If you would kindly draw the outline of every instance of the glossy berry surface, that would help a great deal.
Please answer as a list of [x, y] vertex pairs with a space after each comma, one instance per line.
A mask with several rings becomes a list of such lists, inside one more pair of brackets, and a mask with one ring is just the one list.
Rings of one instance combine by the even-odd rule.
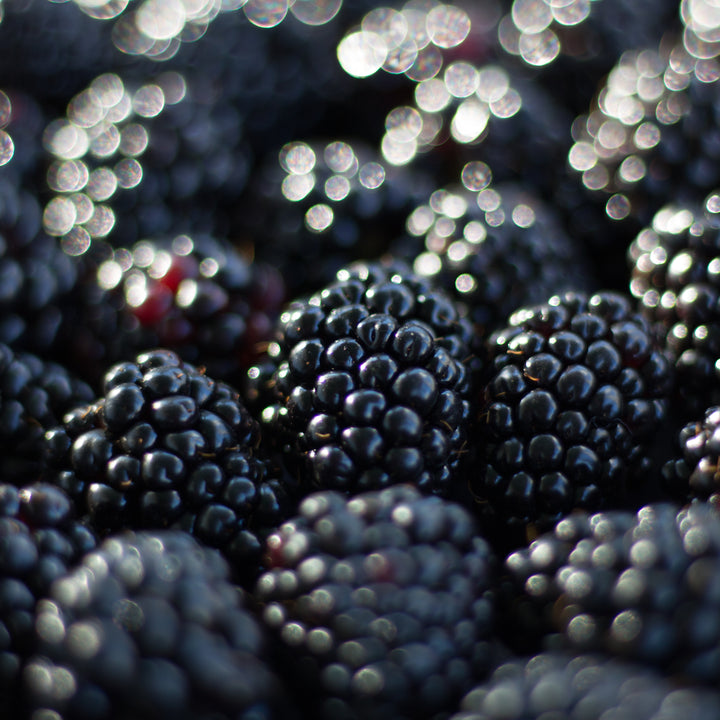
[[95, 535], [81, 522], [76, 519], [72, 502], [60, 489], [47, 484], [35, 483], [18, 488], [3, 482], [0, 486], [0, 613], [0, 699], [8, 713], [21, 710], [19, 686], [21, 667], [35, 647], [33, 633], [36, 604], [49, 593], [52, 583], [71, 569], [84, 555], [96, 546]]
[[168, 350], [155, 350], [138, 356], [135, 362], [118, 363], [105, 374], [104, 397], [67, 415], [62, 425], [47, 431], [48, 479], [67, 490], [101, 536], [122, 528], [183, 528], [210, 546], [221, 549], [237, 562], [238, 575], [253, 574], [261, 545], [256, 533], [282, 520], [290, 502], [283, 483], [273, 478], [264, 463], [254, 455], [259, 439], [259, 428], [233, 389], [215, 381]]
[[0, 468], [4, 482], [23, 484], [37, 478], [41, 470], [45, 431], [60, 423], [65, 413], [92, 400], [93, 396], [90, 387], [56, 363], [45, 361], [34, 355], [22, 352], [15, 353], [7, 346], [0, 343]]
[[518, 310], [510, 318], [508, 327], [493, 334], [486, 344], [489, 368], [481, 402], [476, 438], [481, 459], [472, 479], [474, 491], [484, 503], [483, 511], [509, 527], [551, 523], [577, 507], [592, 510], [624, 503], [644, 457], [644, 445], [663, 419], [672, 376], [669, 362], [655, 345], [647, 327], [624, 295], [605, 291], [592, 296], [572, 292], [551, 298], [548, 303]]
[[720, 711], [717, 695], [695, 688], [678, 688], [664, 678], [639, 665], [622, 662], [599, 655], [570, 655], [558, 653], [547, 653], [528, 658], [522, 658], [504, 663], [497, 668], [488, 682], [475, 688], [462, 699], [459, 713], [452, 715], [452, 720], [538, 720], [546, 718], [557, 720], [596, 720], [613, 717], [641, 720], [669, 720], [689, 714], [703, 720], [712, 720]]
[[486, 672], [492, 655], [490, 636], [494, 608], [490, 590], [493, 574], [492, 556], [487, 544], [478, 536], [471, 516], [459, 506], [437, 497], [423, 496], [412, 486], [395, 486], [382, 491], [364, 493], [349, 499], [333, 491], [313, 494], [302, 502], [298, 515], [269, 537], [267, 545], [270, 569], [258, 581], [255, 592], [263, 607], [263, 620], [278, 636], [285, 652], [289, 680], [301, 687], [309, 716], [332, 718], [390, 718], [437, 717], [446, 712], [474, 678]]
[[646, 505], [636, 513], [617, 511], [597, 514], [577, 513], [559, 522], [553, 532], [537, 539], [530, 546], [511, 555], [505, 563], [518, 594], [505, 605], [510, 613], [509, 631], [524, 643], [537, 631], [549, 641], [548, 631], [561, 634], [555, 642], [572, 649], [603, 651], [629, 658], [714, 685], [720, 672], [716, 649], [718, 640], [716, 583], [720, 533], [720, 515], [708, 504], [695, 503], [681, 509], [671, 504]]
[[285, 433], [301, 461], [298, 473], [312, 485], [351, 492], [374, 489], [401, 482], [411, 482], [428, 493], [451, 495], [465, 440], [469, 411], [468, 396], [471, 371], [468, 346], [472, 329], [452, 300], [399, 262], [356, 263], [338, 273], [337, 280], [305, 301], [294, 302], [280, 318], [277, 344], [271, 348], [270, 361], [276, 368], [269, 381], [277, 402], [264, 414], [271, 419], [270, 427]]
[[678, 438], [680, 451], [677, 458], [669, 459], [662, 468], [663, 480], [669, 492], [679, 500], [686, 502], [696, 498], [717, 505], [719, 499], [720, 481], [718, 474], [718, 465], [720, 461], [720, 408], [712, 405], [705, 412], [701, 420], [687, 423], [680, 432]]
[[[264, 659], [265, 645], [261, 628], [245, 607], [241, 593], [228, 581], [228, 567], [215, 551], [202, 547], [184, 533], [163, 532], [157, 535], [130, 533], [106, 540], [96, 551], [85, 556], [77, 568], [60, 579], [38, 612], [37, 630], [38, 652], [25, 667], [22, 681], [32, 708], [68, 720], [90, 717], [97, 718], [273, 718], [281, 704], [277, 681]], [[65, 682], [45, 682], [47, 678], [64, 678]]]
[[720, 356], [720, 280], [717, 272], [720, 261], [720, 233], [713, 221], [702, 213], [697, 205], [672, 205], [664, 208], [656, 214], [651, 225], [640, 232], [627, 250], [631, 266], [631, 291], [640, 302], [643, 313], [650, 321], [658, 324], [665, 339], [665, 345], [677, 368], [681, 412], [697, 414], [719, 397], [719, 384], [715, 362]]

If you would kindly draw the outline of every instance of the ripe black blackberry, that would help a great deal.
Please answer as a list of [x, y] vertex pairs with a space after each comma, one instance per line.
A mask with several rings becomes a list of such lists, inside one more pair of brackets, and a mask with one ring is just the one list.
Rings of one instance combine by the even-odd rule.
[[259, 578], [254, 594], [264, 606], [263, 619], [275, 632], [284, 650], [287, 680], [301, 689], [303, 708], [308, 717], [368, 719], [436, 718], [451, 710], [460, 695], [489, 669], [493, 651], [490, 639], [493, 625], [493, 562], [487, 543], [479, 537], [471, 516], [464, 508], [437, 497], [422, 496], [413, 486], [396, 486], [380, 491], [364, 493], [350, 499], [329, 490], [304, 498], [298, 515], [268, 538], [267, 548], [270, 570]]
[[633, 312], [628, 298], [615, 292], [603, 292], [590, 296], [576, 292], [552, 297], [547, 303], [517, 310], [510, 318], [507, 327], [494, 333], [486, 343], [488, 365], [475, 439], [480, 461], [471, 482], [476, 495], [483, 501], [482, 512], [500, 524], [499, 530], [512, 542], [512, 535], [545, 528], [575, 508], [594, 510], [616, 506], [642, 485], [637, 474], [644, 463], [645, 449], [665, 415], [672, 376], [670, 363], [658, 349], [642, 317]]
[[96, 546], [95, 537], [82, 522], [76, 521], [72, 502], [60, 489], [47, 484], [35, 483], [19, 488], [3, 482], [0, 486], [0, 623], [0, 702], [7, 717], [20, 717], [20, 696], [19, 685], [21, 666], [35, 648], [33, 633], [36, 606], [39, 600], [48, 594], [53, 581], [67, 572], [88, 552]]
[[641, 231], [630, 246], [628, 255], [632, 270], [631, 292], [639, 300], [644, 315], [659, 327], [659, 334], [665, 338], [665, 347], [674, 360], [678, 376], [677, 389], [678, 395], [677, 412], [684, 422], [694, 418], [710, 404], [720, 402], [720, 380], [715, 364], [720, 356], [720, 283], [718, 268], [720, 261], [720, 233], [713, 218], [704, 214], [697, 205], [669, 205], [660, 210], [653, 219], [652, 224]]
[[581, 511], [564, 519], [549, 533], [508, 557], [506, 564], [514, 588], [503, 606], [507, 609], [508, 641], [526, 642], [530, 639], [576, 650], [609, 652], [716, 686], [720, 674], [717, 577], [720, 560], [720, 516], [715, 508], [705, 503], [694, 503], [681, 509], [671, 504], [646, 505], [637, 512], [614, 511], [592, 515]]
[[469, 418], [469, 388], [473, 361], [468, 349], [472, 328], [463, 314], [464, 310], [441, 291], [410, 271], [403, 262], [390, 261], [353, 264], [338, 272], [337, 280], [307, 300], [294, 302], [280, 318], [277, 343], [271, 344], [268, 367], [249, 371], [257, 386], [267, 381], [276, 401], [263, 412], [269, 430], [288, 442], [302, 480], [310, 486], [356, 492], [403, 482], [413, 483], [425, 492], [448, 495], [457, 490], [457, 473], [466, 438], [466, 428]]
[[475, 342], [479, 341], [503, 324], [507, 316], [517, 307], [543, 301], [554, 293], [572, 289], [590, 289], [592, 282], [588, 267], [578, 248], [563, 231], [560, 219], [552, 208], [533, 195], [515, 186], [486, 187], [475, 193], [471, 189], [490, 180], [490, 169], [480, 162], [466, 168], [465, 187], [461, 190], [436, 190], [426, 204], [418, 206], [408, 218], [407, 231], [410, 239], [421, 238], [424, 246], [415, 252], [414, 270], [423, 276], [430, 278], [453, 296], [467, 305], [476, 329]]
[[668, 720], [684, 717], [712, 720], [720, 714], [720, 698], [717, 693], [695, 688], [682, 688], [641, 666], [593, 655], [580, 655], [573, 657], [559, 653], [546, 653], [537, 656], [509, 661], [498, 667], [487, 682], [475, 688], [462, 699], [459, 712], [451, 716], [451, 720], [555, 720], [602, 720], [606, 718], [633, 718], [637, 720]]
[[720, 507], [720, 474], [719, 470], [720, 458], [720, 406], [711, 406], [705, 412], [702, 420], [687, 423], [679, 433], [679, 456], [667, 461], [661, 470], [665, 485], [669, 492], [680, 501], [686, 502], [696, 498]]
[[129, 360], [148, 347], [162, 347], [175, 351], [187, 362], [205, 367], [213, 378], [235, 385], [243, 378], [245, 372], [261, 353], [271, 336], [285, 296], [284, 282], [278, 271], [269, 264], [250, 261], [227, 241], [206, 236], [179, 235], [172, 238], [140, 241], [129, 248], [104, 248], [93, 277], [82, 286], [75, 317], [71, 317], [64, 331], [72, 338], [73, 364], [102, 368], [116, 362]]
[[239, 211], [245, 231], [242, 236], [253, 243], [256, 257], [272, 263], [281, 270], [293, 297], [309, 294], [333, 280], [337, 271], [354, 260], [380, 257], [402, 231], [407, 214], [427, 195], [430, 187], [429, 178], [421, 172], [392, 166], [378, 153], [363, 143], [336, 140], [331, 142], [292, 142], [285, 145], [262, 166], [256, 175], [257, 181], [241, 204]]
[[228, 567], [215, 550], [204, 548], [186, 534], [166, 531], [156, 534], [128, 533], [109, 539], [82, 560], [82, 564], [56, 582], [48, 599], [39, 604], [36, 623], [38, 650], [23, 669], [23, 683], [29, 705], [36, 713], [66, 720], [117, 718], [177, 718], [181, 720], [210, 717], [226, 720], [268, 720], [281, 715], [283, 692], [264, 658], [265, 646], [262, 628], [245, 607], [242, 593], [228, 581]]
[[257, 572], [262, 534], [286, 519], [292, 508], [290, 488], [254, 453], [259, 442], [259, 428], [231, 387], [215, 381], [168, 350], [155, 350], [139, 355], [134, 362], [119, 363], [106, 373], [104, 383], [104, 396], [91, 405], [82, 406], [65, 416], [64, 423], [46, 433], [48, 479], [66, 490], [100, 536], [121, 528], [144, 529], [175, 527], [188, 531], [205, 544], [221, 549], [231, 560], [238, 577], [244, 579]]
[[43, 360], [32, 354], [20, 352], [16, 353], [0, 342], [0, 475], [4, 481], [19, 485], [37, 478], [42, 468], [41, 460], [43, 451], [45, 431], [58, 424], [66, 412], [93, 400], [93, 394], [89, 386], [73, 376], [61, 366], [55, 363]]

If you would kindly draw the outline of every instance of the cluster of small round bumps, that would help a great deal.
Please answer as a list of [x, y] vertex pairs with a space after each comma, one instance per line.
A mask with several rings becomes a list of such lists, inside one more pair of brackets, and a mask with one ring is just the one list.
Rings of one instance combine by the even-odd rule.
[[449, 496], [466, 438], [471, 368], [463, 362], [469, 358], [470, 325], [453, 301], [399, 263], [377, 263], [356, 263], [338, 273], [338, 280], [305, 301], [295, 302], [281, 318], [279, 342], [275, 346], [272, 382], [277, 405], [266, 414], [290, 435], [292, 444], [308, 462], [302, 471], [319, 486], [353, 492], [374, 489], [401, 482], [411, 482], [426, 491]]
[[665, 415], [672, 374], [670, 363], [657, 347], [643, 319], [633, 312], [627, 298], [617, 293], [605, 292], [590, 296], [575, 292], [553, 297], [545, 304], [519, 310], [511, 316], [508, 327], [493, 334], [487, 343], [488, 369], [478, 428], [483, 463], [474, 479], [475, 492], [488, 502], [488, 510], [500, 518], [524, 525], [533, 521], [547, 526], [575, 508], [598, 509], [605, 503], [621, 502], [626, 496], [632, 468], [638, 469], [644, 457], [644, 444]]

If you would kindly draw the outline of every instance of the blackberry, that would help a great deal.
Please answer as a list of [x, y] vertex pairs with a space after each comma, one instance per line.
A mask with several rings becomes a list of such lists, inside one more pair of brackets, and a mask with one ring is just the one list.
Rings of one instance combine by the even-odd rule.
[[680, 450], [679, 457], [667, 461], [662, 469], [663, 480], [670, 493], [681, 501], [689, 501], [695, 498], [710, 502], [714, 505], [720, 505], [720, 475], [718, 471], [720, 460], [720, 435], [717, 431], [720, 426], [720, 407], [712, 406], [705, 410], [702, 420], [688, 423], [681, 430], [678, 437]]
[[64, 424], [46, 432], [48, 479], [66, 490], [100, 536], [121, 528], [150, 529], [173, 527], [188, 531], [206, 544], [224, 550], [239, 578], [253, 577], [259, 557], [261, 535], [285, 519], [291, 510], [291, 490], [254, 451], [259, 442], [259, 428], [231, 387], [215, 381], [168, 350], [155, 350], [139, 355], [134, 362], [125, 362], [112, 367], [104, 377], [104, 395], [93, 404], [80, 407], [65, 416]]
[[330, 490], [304, 498], [298, 516], [280, 527], [267, 541], [270, 570], [258, 579], [255, 594], [264, 607], [263, 619], [275, 632], [286, 653], [288, 678], [302, 688], [307, 715], [328, 718], [435, 718], [448, 711], [473, 680], [488, 671], [492, 655], [492, 558], [487, 544], [477, 534], [473, 520], [464, 508], [437, 497], [422, 496], [413, 486], [397, 486], [363, 494], [350, 499]]
[[665, 348], [674, 360], [678, 377], [677, 388], [679, 396], [678, 411], [685, 420], [697, 416], [708, 404], [720, 402], [720, 386], [715, 365], [720, 355], [720, 310], [718, 306], [720, 287], [717, 270], [720, 254], [720, 233], [711, 218], [705, 218], [697, 205], [671, 205], [663, 208], [654, 217], [651, 225], [640, 232], [629, 248], [628, 255], [632, 267], [631, 292], [640, 302], [643, 312], [650, 321], [658, 325], [660, 334], [665, 337]]
[[95, 277], [83, 285], [76, 309], [78, 317], [72, 319], [65, 331], [73, 340], [73, 363], [102, 367], [114, 362], [128, 360], [147, 347], [163, 347], [175, 351], [187, 362], [203, 365], [212, 377], [236, 385], [271, 337], [285, 294], [283, 279], [273, 266], [247, 259], [229, 242], [202, 235], [179, 235], [172, 238], [140, 241], [129, 248], [108, 248], [102, 259], [98, 259]]
[[476, 687], [463, 698], [458, 712], [450, 720], [545, 720], [602, 720], [606, 718], [634, 718], [638, 720], [671, 720], [682, 716], [710, 720], [720, 713], [720, 699], [716, 693], [694, 688], [681, 688], [643, 667], [599, 656], [583, 655], [572, 657], [558, 653], [546, 653], [532, 657], [513, 660], [498, 667], [487, 682]]
[[480, 341], [501, 325], [512, 310], [524, 304], [541, 302], [554, 293], [572, 289], [589, 289], [592, 284], [591, 275], [580, 253], [563, 231], [560, 220], [550, 207], [534, 196], [513, 186], [479, 188], [490, 176], [489, 168], [481, 163], [470, 163], [465, 169], [465, 184], [462, 190], [436, 190], [426, 204], [418, 206], [408, 218], [407, 229], [410, 238], [422, 238], [424, 246], [415, 259], [413, 267], [417, 273], [432, 280], [468, 306], [470, 316], [476, 327], [475, 341]]
[[[263, 412], [269, 432], [286, 439], [299, 461], [298, 473], [305, 484], [351, 492], [374, 489], [400, 482], [411, 482], [426, 492], [447, 495], [454, 492], [469, 419], [469, 388], [473, 362], [467, 347], [472, 333], [463, 309], [401, 262], [381, 262], [356, 263], [338, 272], [336, 281], [306, 300], [293, 303], [280, 319], [277, 343], [270, 346], [270, 368], [275, 368], [268, 381], [277, 401]], [[252, 378], [268, 379], [256, 368], [249, 371]]]
[[486, 515], [502, 524], [501, 532], [531, 531], [546, 527], [575, 508], [602, 509], [628, 501], [632, 488], [641, 488], [639, 473], [650, 438], [665, 417], [672, 376], [669, 361], [657, 348], [643, 318], [632, 311], [629, 300], [619, 293], [603, 292], [590, 296], [576, 292], [552, 297], [547, 303], [517, 310], [510, 318], [507, 327], [494, 333], [486, 343], [488, 366], [475, 441], [479, 449], [480, 464], [471, 482]]
[[0, 603], [0, 701], [8, 717], [14, 717], [13, 710], [20, 710], [19, 682], [21, 666], [34, 649], [33, 631], [36, 606], [39, 600], [48, 594], [53, 581], [67, 572], [87, 552], [95, 547], [95, 538], [85, 525], [75, 519], [71, 500], [58, 488], [43, 483], [34, 483], [18, 488], [3, 482], [0, 486]]
[[288, 142], [257, 174], [257, 182], [240, 208], [243, 224], [247, 229], [243, 236], [253, 242], [256, 256], [274, 263], [286, 277], [293, 298], [313, 291], [332, 281], [337, 271], [355, 259], [378, 257], [388, 250], [392, 241], [401, 233], [407, 213], [427, 194], [430, 180], [420, 172], [394, 167], [363, 143], [336, 140], [331, 142]]
[[74, 571], [57, 580], [48, 599], [39, 604], [36, 622], [38, 650], [23, 669], [23, 683], [30, 706], [38, 713], [70, 720], [77, 718], [176, 718], [186, 720], [202, 717], [243, 719], [280, 717], [282, 691], [264, 656], [265, 646], [262, 628], [245, 607], [243, 596], [228, 580], [228, 568], [216, 551], [202, 547], [186, 534], [167, 531], [156, 534], [129, 533], [108, 539], [95, 551], [88, 554]]
[[624, 53], [609, 75], [589, 113], [578, 117], [573, 125], [573, 144], [568, 154], [569, 164], [579, 175], [590, 195], [600, 199], [609, 218], [615, 221], [635, 220], [644, 226], [670, 197], [677, 203], [698, 203], [709, 192], [719, 186], [720, 132], [717, 128], [718, 102], [718, 83], [702, 74], [702, 64], [695, 68], [695, 59], [681, 45], [669, 46], [662, 44], [658, 50], [635, 50]]
[[508, 609], [511, 638], [546, 637], [546, 642], [577, 650], [608, 652], [716, 686], [720, 673], [717, 583], [720, 542], [720, 517], [712, 505], [695, 503], [681, 509], [669, 503], [642, 507], [638, 512], [614, 511], [592, 515], [581, 511], [564, 519], [549, 533], [508, 557], [506, 565], [516, 595], [503, 604]]
[[0, 473], [4, 481], [19, 485], [37, 478], [42, 470], [41, 458], [43, 452], [45, 431], [58, 424], [66, 412], [77, 406], [90, 402], [94, 396], [89, 386], [73, 376], [61, 366], [28, 353], [15, 353], [8, 347], [0, 343]]

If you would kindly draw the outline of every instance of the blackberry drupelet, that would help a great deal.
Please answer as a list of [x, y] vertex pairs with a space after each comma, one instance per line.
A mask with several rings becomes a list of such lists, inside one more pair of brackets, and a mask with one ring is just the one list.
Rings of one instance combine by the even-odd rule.
[[67, 328], [77, 354], [74, 363], [106, 367], [112, 363], [132, 359], [136, 354], [149, 347], [162, 347], [175, 351], [187, 362], [205, 367], [213, 378], [235, 385], [239, 383], [248, 367], [256, 360], [272, 335], [285, 295], [284, 281], [278, 271], [269, 264], [249, 260], [227, 241], [206, 236], [179, 235], [172, 238], [140, 241], [129, 248], [106, 248], [105, 259], [98, 261], [95, 277], [82, 288], [83, 295], [74, 325]]
[[678, 457], [668, 460], [662, 468], [662, 476], [667, 490], [680, 501], [687, 502], [693, 499], [706, 500], [716, 506], [720, 506], [720, 431], [720, 406], [711, 406], [705, 412], [702, 420], [687, 423], [679, 433], [678, 441], [680, 452]]
[[658, 350], [643, 318], [632, 310], [629, 300], [623, 294], [603, 292], [590, 296], [576, 292], [552, 297], [547, 303], [517, 310], [510, 318], [507, 327], [494, 333], [486, 342], [488, 364], [475, 441], [480, 460], [471, 484], [482, 503], [480, 511], [500, 524], [499, 530], [512, 544], [514, 535], [543, 530], [575, 508], [593, 510], [612, 507], [627, 501], [631, 493], [642, 486], [638, 474], [645, 463], [645, 448], [666, 414], [667, 396], [672, 384], [671, 365], [665, 356]]
[[305, 485], [354, 492], [410, 481], [427, 493], [450, 495], [458, 489], [457, 477], [469, 419], [469, 387], [474, 364], [468, 348], [472, 330], [462, 307], [411, 271], [403, 262], [389, 261], [356, 263], [338, 272], [337, 280], [308, 299], [291, 304], [279, 321], [278, 342], [271, 345], [269, 363], [249, 371], [257, 387], [268, 381], [276, 401], [262, 413], [269, 432], [287, 443], [298, 464], [297, 472]]
[[678, 398], [677, 411], [684, 422], [698, 416], [710, 404], [720, 402], [720, 379], [715, 365], [720, 356], [720, 276], [718, 272], [720, 261], [720, 232], [711, 217], [706, 217], [696, 205], [671, 205], [663, 208], [654, 217], [651, 225], [641, 231], [629, 247], [628, 254], [632, 269], [631, 292], [638, 299], [644, 315], [659, 327], [659, 332], [665, 339], [665, 347], [674, 360], [678, 378], [677, 385]]
[[718, 623], [718, 569], [720, 561], [720, 516], [715, 508], [705, 503], [694, 503], [681, 509], [671, 504], [646, 505], [637, 512], [613, 511], [591, 515], [581, 511], [560, 521], [552, 532], [540, 537], [529, 546], [510, 555], [505, 563], [511, 579], [505, 604], [508, 641], [513, 643], [535, 641], [576, 650], [607, 652], [663, 669], [667, 673], [680, 675], [715, 686], [720, 675], [720, 627]]
[[286, 518], [292, 510], [292, 488], [255, 454], [259, 439], [259, 426], [244, 407], [236, 391], [229, 386], [215, 381], [168, 350], [155, 350], [139, 355], [134, 362], [125, 362], [112, 367], [105, 376], [103, 397], [66, 415], [63, 424], [46, 432], [48, 479], [66, 490], [100, 536], [121, 528], [146, 529], [173, 527], [188, 531], [205, 544], [221, 549], [230, 559], [238, 578], [245, 580], [258, 571], [261, 536]]
[[459, 712], [451, 716], [451, 720], [608, 720], [612, 718], [633, 718], [637, 720], [672, 720], [683, 717], [712, 720], [720, 715], [720, 696], [712, 692], [695, 688], [682, 688], [641, 666], [593, 655], [580, 655], [573, 657], [559, 653], [547, 653], [510, 661], [498, 667], [487, 682], [476, 687], [463, 698]]
[[515, 186], [486, 187], [474, 192], [481, 185], [490, 180], [490, 168], [478, 163], [466, 167], [465, 188], [452, 190], [441, 189], [434, 192], [427, 203], [417, 207], [407, 220], [408, 242], [421, 237], [424, 247], [415, 249], [414, 270], [443, 287], [450, 294], [467, 305], [476, 329], [475, 342], [480, 341], [488, 334], [502, 325], [509, 314], [519, 306], [543, 301], [556, 292], [573, 289], [591, 289], [591, 275], [582, 254], [563, 231], [561, 221], [553, 209], [531, 194]]
[[41, 471], [45, 431], [61, 422], [63, 415], [74, 408], [92, 401], [93, 394], [89, 386], [72, 375], [60, 365], [49, 361], [44, 361], [32, 354], [20, 352], [15, 353], [8, 347], [0, 343], [0, 476], [4, 481], [19, 485], [37, 478]]
[[479, 537], [471, 515], [460, 506], [437, 497], [422, 496], [413, 486], [396, 486], [363, 494], [350, 499], [331, 490], [304, 498], [298, 516], [281, 526], [266, 542], [270, 570], [259, 578], [254, 594], [264, 606], [263, 619], [274, 630], [284, 650], [287, 679], [301, 689], [303, 710], [309, 716], [338, 720], [427, 718], [444, 717], [464, 691], [488, 670], [494, 650], [490, 639], [493, 625], [493, 561], [487, 543]]
[[85, 525], [75, 519], [71, 500], [60, 489], [47, 484], [35, 483], [19, 488], [1, 482], [0, 487], [0, 700], [6, 717], [14, 717], [13, 708], [19, 713], [21, 707], [19, 685], [21, 666], [35, 647], [33, 633], [36, 603], [48, 594], [53, 581], [67, 572], [89, 551], [95, 547], [95, 537]]
[[23, 683], [29, 705], [38, 713], [67, 720], [117, 718], [193, 720], [212, 717], [221, 720], [268, 720], [274, 717], [294, 717], [282, 704], [282, 691], [264, 656], [265, 644], [262, 628], [245, 607], [244, 595], [228, 581], [228, 567], [215, 550], [204, 548], [184, 533], [165, 531], [157, 534], [127, 533], [109, 539], [84, 558], [81, 565], [54, 583], [50, 597], [39, 605], [36, 622], [38, 650], [23, 669]]

